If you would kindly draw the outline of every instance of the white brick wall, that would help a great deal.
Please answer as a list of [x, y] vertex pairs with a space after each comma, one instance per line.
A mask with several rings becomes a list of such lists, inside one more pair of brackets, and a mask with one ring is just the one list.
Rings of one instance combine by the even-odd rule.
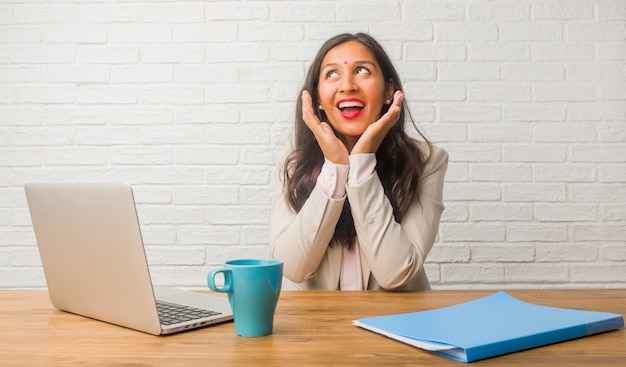
[[123, 181], [134, 185], [154, 283], [203, 288], [206, 272], [231, 258], [268, 255], [268, 201], [274, 166], [273, 155], [290, 129], [295, 100], [309, 63], [324, 40], [340, 32], [368, 31], [382, 42], [399, 69], [414, 117], [431, 138], [450, 152], [450, 165], [445, 184], [446, 207], [438, 240], [425, 266], [435, 288], [586, 287], [626, 287], [626, 4], [623, 0], [419, 1], [402, 0], [316, 1], [131, 1], [117, 2], [7, 0], [0, 3], [0, 288], [45, 287], [45, 283], [22, 188], [25, 183], [40, 181]]

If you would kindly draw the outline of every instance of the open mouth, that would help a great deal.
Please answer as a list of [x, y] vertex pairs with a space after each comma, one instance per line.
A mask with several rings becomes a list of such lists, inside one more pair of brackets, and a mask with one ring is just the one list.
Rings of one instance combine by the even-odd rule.
[[337, 104], [337, 108], [341, 111], [341, 113], [344, 117], [349, 119], [358, 117], [365, 107], [364, 103], [358, 100], [345, 100], [341, 101]]

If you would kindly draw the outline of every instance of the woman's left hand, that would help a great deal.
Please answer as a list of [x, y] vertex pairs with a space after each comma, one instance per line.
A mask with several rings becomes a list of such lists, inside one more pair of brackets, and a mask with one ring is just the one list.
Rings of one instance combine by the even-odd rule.
[[355, 145], [350, 153], [351, 154], [376, 153], [380, 145], [388, 132], [397, 122], [399, 118], [404, 96], [402, 92], [398, 90], [394, 94], [394, 98], [392, 104], [389, 109], [380, 119], [368, 126]]

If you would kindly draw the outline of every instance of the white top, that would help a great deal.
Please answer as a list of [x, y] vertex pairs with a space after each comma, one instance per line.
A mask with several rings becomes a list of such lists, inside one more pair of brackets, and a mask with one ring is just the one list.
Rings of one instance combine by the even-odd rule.
[[[376, 163], [375, 153], [368, 154], [358, 154], [349, 156], [349, 165], [337, 165], [326, 159], [319, 176], [318, 180], [324, 192], [330, 197], [336, 199], [343, 197], [346, 192], [346, 186], [359, 184], [374, 174]], [[340, 273], [340, 290], [363, 290], [362, 273], [358, 240], [352, 250], [343, 247], [343, 252]]]

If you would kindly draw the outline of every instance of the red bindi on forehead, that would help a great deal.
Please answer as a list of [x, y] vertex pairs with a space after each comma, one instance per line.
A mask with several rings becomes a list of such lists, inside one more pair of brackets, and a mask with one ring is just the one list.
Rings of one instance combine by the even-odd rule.
[[346, 61], [344, 61], [344, 64], [348, 64], [348, 62]]

